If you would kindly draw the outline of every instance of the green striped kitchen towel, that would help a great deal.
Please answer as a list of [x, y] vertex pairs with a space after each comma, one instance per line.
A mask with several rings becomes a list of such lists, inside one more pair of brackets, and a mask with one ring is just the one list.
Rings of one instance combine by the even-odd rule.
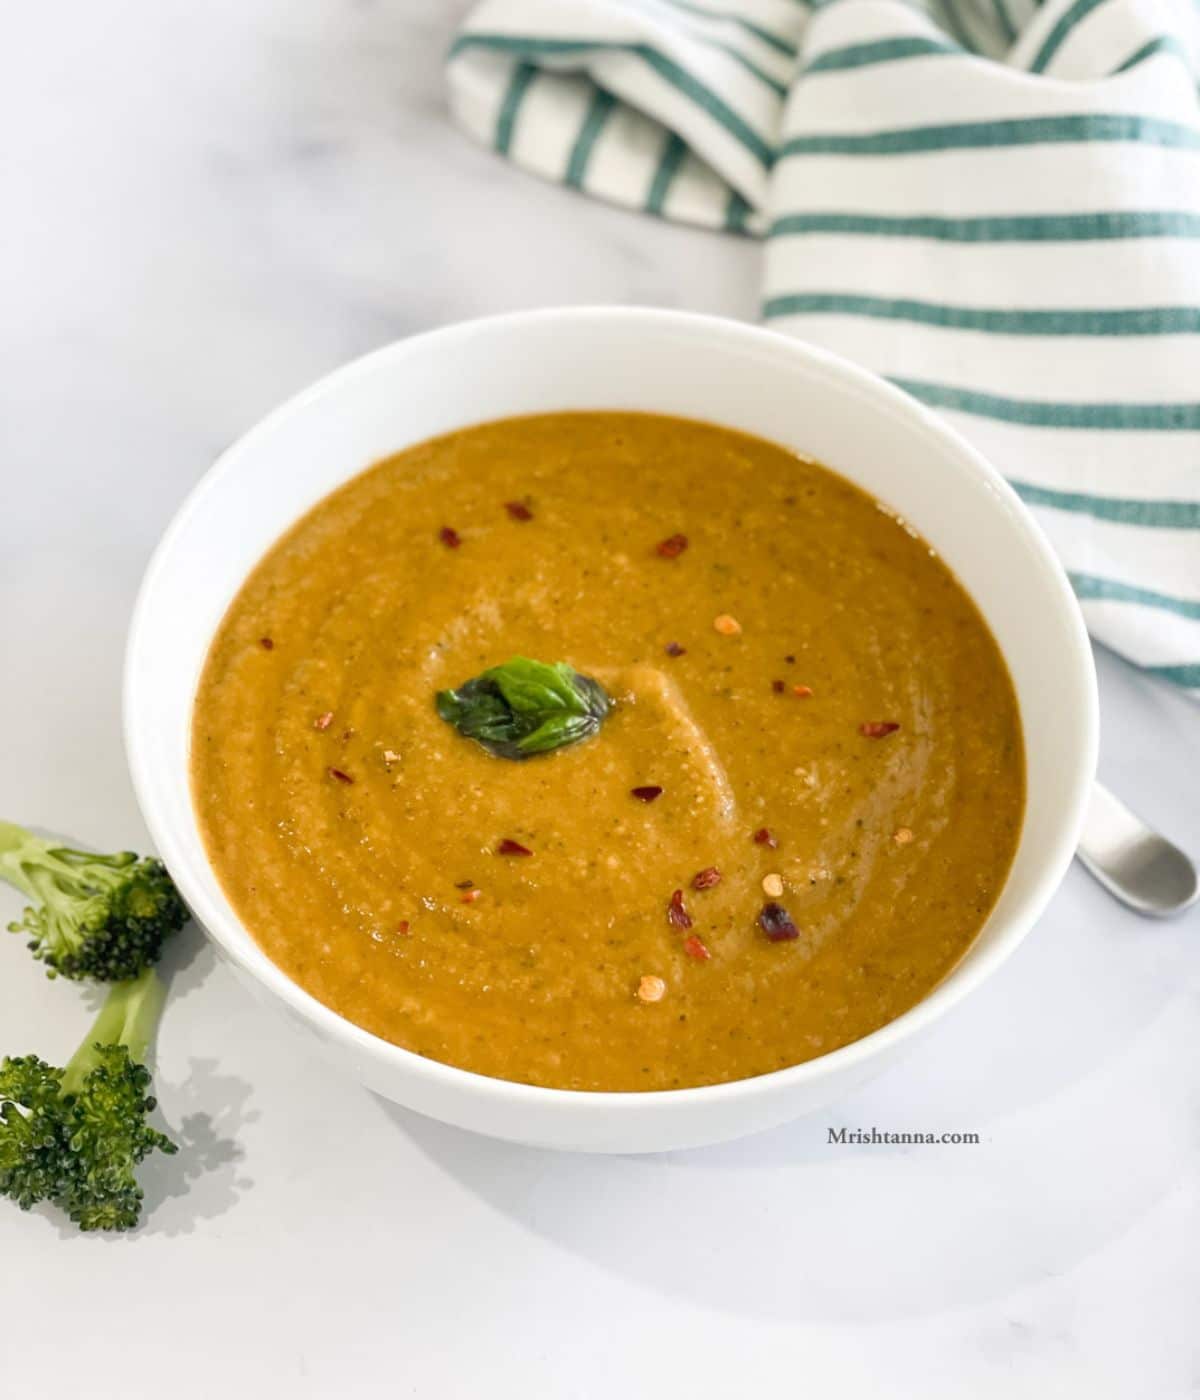
[[1200, 117], [1196, 89], [1200, 17], [1192, 0], [482, 0], [454, 42], [448, 67], [453, 111], [468, 132], [533, 172], [614, 201], [676, 219], [765, 237], [765, 320], [874, 368], [942, 412], [1003, 470], [1038, 517], [1068, 568], [1094, 637], [1139, 665], [1200, 695]]

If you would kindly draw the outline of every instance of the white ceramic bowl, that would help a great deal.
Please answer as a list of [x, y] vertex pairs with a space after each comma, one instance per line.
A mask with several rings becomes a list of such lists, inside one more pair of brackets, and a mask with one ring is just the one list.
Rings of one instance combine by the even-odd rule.
[[[125, 735], [136, 793], [157, 847], [198, 920], [247, 983], [372, 1089], [423, 1114], [495, 1136], [564, 1149], [616, 1152], [664, 1150], [715, 1142], [769, 1127], [827, 1104], [871, 1076], [999, 966], [1043, 912], [1072, 856], [1097, 755], [1097, 707], [1091, 650], [1068, 582], [1032, 518], [992, 466], [920, 404], [865, 371], [776, 333], [714, 318], [645, 309], [593, 308], [522, 313], [456, 325], [389, 346], [340, 370], [284, 405], [223, 454], [185, 502], [150, 563], [132, 621], [125, 675]], [[899, 511], [936, 547], [981, 607], [1009, 663], [1020, 704], [1028, 761], [1028, 811], [1013, 869], [987, 925], [957, 968], [915, 1009], [863, 1039], [808, 1063], [745, 1081], [679, 1091], [615, 1094], [551, 1090], [491, 1079], [431, 1061], [374, 1037], [314, 1000], [271, 962], [241, 925], [208, 863], [188, 791], [189, 727], [195, 688], [213, 633], [248, 572], [280, 534], [322, 497], [378, 459], [446, 431], [505, 416], [568, 409], [643, 410], [707, 420], [761, 436], [819, 459]]]

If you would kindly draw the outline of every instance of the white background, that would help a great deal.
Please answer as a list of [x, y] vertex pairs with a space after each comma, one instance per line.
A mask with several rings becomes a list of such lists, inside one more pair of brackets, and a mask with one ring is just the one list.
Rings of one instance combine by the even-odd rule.
[[[79, 1237], [46, 1213], [0, 1212], [0, 1395], [12, 1400], [243, 1396], [727, 1397], [1185, 1397], [1200, 1385], [1200, 916], [1167, 926], [1137, 922], [1074, 869], [1043, 922], [1003, 972], [905, 1062], [832, 1114], [720, 1149], [647, 1159], [575, 1159], [499, 1145], [414, 1117], [303, 1058], [189, 929], [175, 950], [157, 1074], [163, 1115], [183, 1150], [146, 1166], [148, 1223], [128, 1238]], [[104, 6], [44, 0], [7, 9], [0, 46], [0, 813], [105, 847], [145, 844], [119, 736], [119, 672], [126, 619], [147, 554], [182, 496], [219, 450], [279, 400], [347, 358], [419, 329], [492, 310], [566, 302], [643, 302], [754, 316], [759, 259], [752, 244], [612, 211], [524, 177], [458, 136], [446, 123], [438, 71], [459, 0], [113, 0]], [[1198, 854], [1199, 716], [1185, 701], [1102, 656], [1103, 777]], [[86, 1023], [88, 995], [44, 979], [16, 938], [0, 938], [0, 1050], [66, 1057]], [[980, 1146], [905, 1148], [827, 1145], [828, 1127], [980, 1132]]]

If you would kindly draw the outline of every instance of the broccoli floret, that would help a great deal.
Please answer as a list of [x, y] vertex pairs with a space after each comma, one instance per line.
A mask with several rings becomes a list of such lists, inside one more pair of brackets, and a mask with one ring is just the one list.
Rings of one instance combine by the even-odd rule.
[[62, 1111], [61, 1088], [62, 1072], [33, 1055], [0, 1061], [0, 1193], [12, 1197], [23, 1210], [42, 1201], [62, 1197], [69, 1188], [70, 1145], [66, 1119]]
[[155, 1108], [155, 1100], [148, 1092], [151, 1077], [142, 1063], [163, 1003], [164, 988], [150, 967], [134, 980], [115, 984], [82, 1045], [65, 1068], [60, 1070], [31, 1055], [0, 1061], [0, 1191], [25, 1209], [45, 1199], [60, 1205], [82, 1230], [127, 1230], [138, 1222], [143, 1194], [135, 1178], [135, 1169], [153, 1149], [174, 1154], [177, 1145], [146, 1123], [146, 1115]]
[[164, 939], [187, 920], [187, 911], [161, 861], [127, 852], [101, 856], [50, 843], [13, 824], [0, 821], [0, 876], [36, 902], [25, 909], [21, 919], [8, 925], [11, 931], [30, 935], [29, 948], [47, 967], [48, 975], [115, 981], [131, 979], [159, 959]]

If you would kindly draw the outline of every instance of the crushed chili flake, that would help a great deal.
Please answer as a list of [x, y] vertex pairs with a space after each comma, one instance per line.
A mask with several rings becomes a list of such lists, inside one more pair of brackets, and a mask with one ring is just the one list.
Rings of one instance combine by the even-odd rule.
[[663, 793], [663, 787], [656, 785], [643, 785], [631, 789], [631, 795], [643, 802], [650, 803], [657, 799]]
[[407, 920], [400, 920], [397, 926], [397, 933], [402, 936], [409, 936], [410, 932], [410, 922]]
[[782, 694], [785, 689], [785, 685], [784, 680], [776, 679], [771, 682], [772, 690], [778, 694]]
[[722, 614], [713, 619], [713, 627], [720, 635], [731, 636], [739, 635], [743, 630], [740, 624], [733, 616], [726, 614]]
[[682, 889], [676, 889], [672, 894], [667, 911], [668, 922], [675, 927], [686, 929], [691, 928], [693, 921], [684, 906]]
[[697, 960], [709, 960], [712, 956], [710, 950], [698, 936], [691, 935], [683, 941], [683, 951], [690, 957]]
[[810, 686], [799, 684], [792, 687], [792, 693], [799, 698], [810, 698], [814, 693]]
[[763, 906], [759, 916], [759, 924], [770, 941], [789, 941], [799, 937], [799, 931], [784, 906], [774, 902], [769, 902]]
[[794, 654], [789, 654], [784, 657], [785, 663], [790, 664], [795, 664], [796, 658]]
[[773, 849], [777, 848], [778, 844], [777, 838], [772, 833], [769, 828], [764, 827], [757, 830], [754, 834], [753, 838], [756, 844], [765, 845]]
[[859, 727], [859, 733], [865, 737], [876, 739], [885, 737], [899, 730], [901, 726], [898, 722], [884, 721], [862, 722]]
[[448, 526], [443, 526], [439, 532], [439, 540], [447, 547], [453, 549], [459, 548], [462, 542], [460, 537], [456, 530]]
[[481, 892], [478, 888], [472, 888], [461, 896], [461, 902], [465, 904], [473, 903], [479, 899]]
[[327, 730], [332, 722], [334, 717], [334, 711], [327, 711], [318, 716], [313, 723], [314, 730], [322, 731]]
[[470, 889], [474, 887], [474, 881], [470, 879], [466, 879], [461, 881], [455, 882], [455, 887], [461, 890]]
[[525, 857], [532, 856], [533, 851], [529, 848], [516, 841], [509, 838], [503, 838], [496, 848], [497, 854], [507, 856], [518, 856]]
[[521, 501], [509, 501], [504, 503], [504, 508], [512, 519], [519, 521], [528, 521], [534, 518], [530, 507]]
[[272, 638], [268, 636], [264, 636], [259, 639], [259, 645], [265, 650], [269, 651], [273, 649], [275, 644]]
[[692, 881], [693, 888], [697, 890], [709, 889], [720, 883], [722, 876], [720, 870], [716, 867], [708, 867], [696, 873]]
[[677, 642], [673, 641], [665, 645], [664, 649], [667, 655], [673, 657], [677, 657], [686, 654], [686, 649]]
[[647, 975], [640, 978], [636, 994], [639, 1000], [649, 1003], [654, 1003], [662, 1000], [666, 992], [666, 982], [659, 976]]
[[341, 783], [349, 785], [353, 783], [354, 779], [350, 775], [339, 769], [334, 767], [330, 767], [326, 770], [330, 776]]
[[662, 558], [677, 558], [688, 546], [688, 539], [683, 533], [677, 533], [657, 543], [656, 551]]

